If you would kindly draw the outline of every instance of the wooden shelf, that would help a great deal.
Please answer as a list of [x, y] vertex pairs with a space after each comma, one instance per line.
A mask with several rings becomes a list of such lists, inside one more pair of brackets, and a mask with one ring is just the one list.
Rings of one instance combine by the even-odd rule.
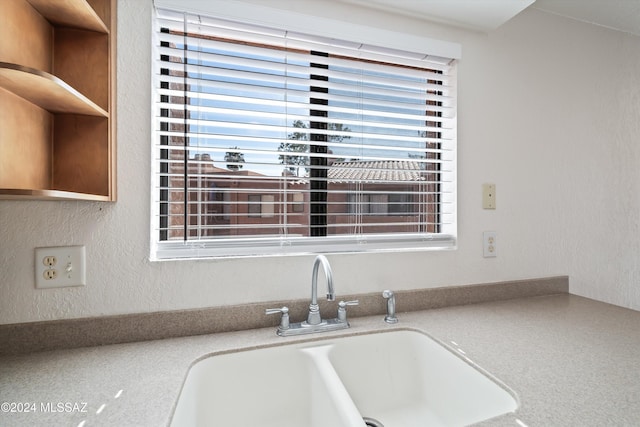
[[0, 200], [71, 200], [116, 201], [115, 159], [116, 74], [116, 0], [1, 0], [0, 31]]
[[56, 1], [46, 0], [27, 0], [43, 17], [52, 23], [59, 26], [66, 26], [109, 34], [109, 29], [87, 1], [85, 0], [60, 0]]
[[111, 200], [108, 196], [104, 196], [92, 194], [53, 190], [38, 190], [16, 189], [6, 189], [0, 188], [0, 198], [6, 200], [75, 200], [98, 201], [107, 201]]
[[52, 113], [66, 113], [108, 117], [110, 114], [62, 80], [46, 72], [15, 64], [0, 62], [0, 86]]

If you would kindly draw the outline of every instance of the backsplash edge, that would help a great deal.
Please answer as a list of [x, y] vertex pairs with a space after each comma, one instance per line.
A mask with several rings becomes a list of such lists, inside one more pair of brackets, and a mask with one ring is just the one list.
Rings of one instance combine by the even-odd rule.
[[[0, 356], [19, 355], [44, 351], [95, 346], [245, 330], [277, 326], [279, 322], [278, 316], [265, 316], [265, 309], [285, 306], [289, 307], [291, 320], [305, 319], [309, 301], [300, 299], [285, 301], [252, 303], [239, 305], [95, 317], [0, 325]], [[569, 276], [555, 276], [551, 277], [458, 286], [395, 291], [397, 312], [399, 313], [518, 298], [542, 296], [569, 292]], [[386, 313], [386, 302], [379, 292], [338, 296], [344, 300], [359, 300], [359, 305], [348, 308], [349, 319]], [[337, 309], [337, 302], [321, 301], [320, 306], [324, 317], [336, 317], [331, 311]]]

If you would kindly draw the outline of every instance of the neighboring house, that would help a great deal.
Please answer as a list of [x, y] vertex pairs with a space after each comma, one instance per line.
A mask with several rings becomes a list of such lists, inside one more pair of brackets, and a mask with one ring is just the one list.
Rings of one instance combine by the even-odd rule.
[[[216, 167], [208, 154], [194, 156], [188, 163], [188, 210], [190, 237], [208, 237], [238, 235], [255, 236], [279, 233], [285, 227], [289, 235], [309, 236], [309, 178], [298, 178], [284, 171], [281, 177], [266, 176], [249, 170], [230, 170]], [[340, 161], [332, 163], [328, 171], [328, 202], [329, 208], [327, 213], [328, 233], [332, 235], [339, 234], [391, 232], [429, 232], [427, 225], [431, 216], [435, 217], [435, 200], [429, 200], [437, 185], [430, 177], [433, 173], [422, 169], [419, 162], [408, 160], [404, 161]], [[170, 192], [170, 239], [182, 239], [184, 235], [183, 213], [186, 206], [181, 191]], [[170, 187], [181, 189], [185, 184], [181, 176], [185, 171], [175, 170]], [[287, 223], [283, 223], [285, 208]]]
[[421, 168], [421, 163], [409, 160], [400, 160], [396, 161], [346, 161], [333, 163], [328, 171], [329, 201], [329, 227], [337, 232], [330, 234], [398, 232], [424, 232], [428, 214], [434, 215], [434, 205], [429, 203], [427, 192], [430, 186], [435, 186], [428, 179], [430, 173]]

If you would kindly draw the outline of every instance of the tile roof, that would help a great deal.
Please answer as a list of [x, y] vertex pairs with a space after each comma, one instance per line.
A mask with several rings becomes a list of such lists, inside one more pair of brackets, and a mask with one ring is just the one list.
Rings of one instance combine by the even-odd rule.
[[421, 181], [425, 180], [419, 162], [400, 160], [398, 161], [346, 161], [333, 163], [328, 170], [328, 179], [333, 182], [352, 182], [356, 181], [365, 182], [392, 181]]

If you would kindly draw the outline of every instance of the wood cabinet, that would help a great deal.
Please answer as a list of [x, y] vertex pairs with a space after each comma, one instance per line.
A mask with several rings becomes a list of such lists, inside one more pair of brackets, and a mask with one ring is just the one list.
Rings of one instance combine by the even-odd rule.
[[0, 5], [0, 199], [77, 199], [111, 201], [116, 199], [115, 182], [115, 98], [116, 0], [1, 0]]

